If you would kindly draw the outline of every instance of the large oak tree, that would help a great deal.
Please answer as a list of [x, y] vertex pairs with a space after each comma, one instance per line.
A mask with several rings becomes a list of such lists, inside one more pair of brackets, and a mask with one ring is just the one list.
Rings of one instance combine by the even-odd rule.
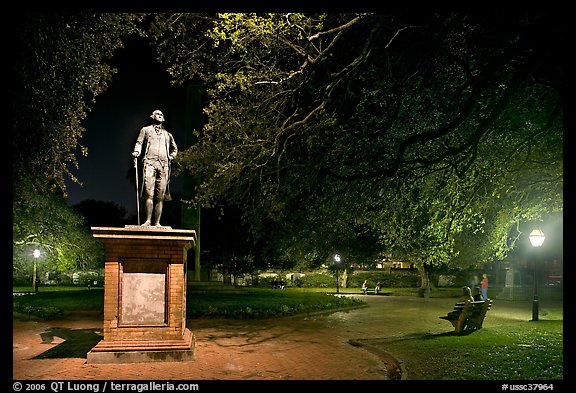
[[101, 246], [89, 233], [84, 219], [65, 204], [67, 179], [81, 183], [74, 173], [77, 168], [77, 154], [88, 154], [87, 148], [81, 145], [80, 138], [84, 132], [83, 121], [95, 103], [96, 97], [106, 89], [115, 71], [108, 63], [117, 48], [122, 48], [125, 37], [138, 33], [136, 22], [143, 19], [141, 15], [105, 13], [88, 14], [80, 13], [24, 13], [16, 16], [11, 26], [13, 46], [11, 77], [13, 118], [12, 129], [12, 167], [13, 189], [12, 227], [13, 231], [14, 269], [31, 263], [31, 251], [35, 248], [42, 250], [42, 259], [52, 269], [65, 271], [99, 266], [103, 255]]
[[558, 14], [521, 12], [511, 13], [427, 13], [407, 12], [388, 14], [307, 14], [285, 13], [261, 14], [158, 14], [151, 30], [161, 61], [166, 63], [176, 83], [202, 83], [207, 90], [206, 127], [196, 131], [197, 143], [180, 155], [181, 169], [202, 177], [196, 201], [206, 206], [229, 202], [242, 207], [256, 237], [266, 234], [271, 249], [281, 254], [300, 255], [316, 252], [325, 258], [335, 251], [366, 257], [386, 250], [424, 266], [454, 263], [471, 248], [480, 250], [472, 265], [501, 258], [513, 247], [519, 222], [542, 219], [548, 214], [562, 212], [563, 140], [562, 58], [565, 28]]

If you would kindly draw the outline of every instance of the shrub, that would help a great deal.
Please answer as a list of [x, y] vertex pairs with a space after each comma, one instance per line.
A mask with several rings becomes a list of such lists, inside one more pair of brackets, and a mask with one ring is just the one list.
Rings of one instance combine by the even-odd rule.
[[63, 316], [63, 311], [57, 307], [47, 306], [35, 306], [24, 303], [13, 303], [13, 311], [19, 312], [23, 314], [27, 314], [29, 317], [33, 315], [40, 318], [45, 319], [57, 319]]
[[410, 270], [397, 270], [399, 271], [392, 270], [391, 273], [375, 271], [358, 271], [348, 277], [348, 287], [361, 287], [364, 280], [368, 280], [370, 287], [375, 287], [376, 283], [380, 282], [384, 288], [416, 288], [420, 286], [420, 278], [417, 272]]
[[333, 275], [326, 273], [327, 274], [321, 273], [314, 273], [312, 274], [308, 274], [300, 278], [301, 282], [301, 287], [310, 288], [327, 288], [334, 287], [335, 289], [336, 283], [336, 277]]

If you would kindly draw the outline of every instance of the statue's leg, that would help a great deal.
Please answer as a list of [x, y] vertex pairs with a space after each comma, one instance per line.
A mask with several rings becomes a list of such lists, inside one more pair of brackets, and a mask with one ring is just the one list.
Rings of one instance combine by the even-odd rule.
[[146, 162], [144, 164], [144, 173], [143, 196], [145, 199], [145, 207], [146, 221], [141, 226], [150, 226], [152, 221], [153, 206], [154, 180], [155, 170], [153, 166]]
[[162, 214], [163, 206], [163, 202], [162, 200], [158, 200], [155, 205], [154, 211], [155, 219], [155, 226], [161, 226], [160, 221], [161, 216]]
[[152, 215], [153, 207], [153, 202], [152, 198], [147, 198], [145, 202], [146, 220], [142, 225], [143, 226], [150, 226], [151, 224]]
[[156, 174], [155, 185], [155, 199], [154, 216], [155, 214], [154, 225], [157, 226], [161, 226], [160, 221], [162, 213], [163, 207], [163, 201], [165, 200], [165, 196], [167, 185], [167, 177], [168, 173], [167, 170], [167, 166], [163, 166], [162, 169], [157, 170]]

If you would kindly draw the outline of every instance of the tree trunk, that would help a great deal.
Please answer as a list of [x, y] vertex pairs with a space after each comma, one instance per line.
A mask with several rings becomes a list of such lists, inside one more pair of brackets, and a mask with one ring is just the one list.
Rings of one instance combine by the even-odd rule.
[[417, 267], [420, 277], [421, 281], [421, 285], [419, 289], [419, 296], [422, 297], [428, 297], [430, 291], [431, 285], [430, 281], [429, 274], [425, 267], [425, 265], [422, 261], [419, 263], [417, 263]]
[[226, 284], [232, 284], [232, 277], [230, 271], [226, 269], [224, 269], [223, 272], [223, 283]]

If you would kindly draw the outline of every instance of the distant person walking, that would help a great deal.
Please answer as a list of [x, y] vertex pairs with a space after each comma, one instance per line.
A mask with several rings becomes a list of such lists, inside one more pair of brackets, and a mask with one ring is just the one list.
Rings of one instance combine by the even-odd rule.
[[488, 279], [487, 274], [483, 274], [482, 277], [483, 277], [481, 281], [481, 287], [482, 295], [483, 299], [488, 299], [488, 291], [489, 283]]

